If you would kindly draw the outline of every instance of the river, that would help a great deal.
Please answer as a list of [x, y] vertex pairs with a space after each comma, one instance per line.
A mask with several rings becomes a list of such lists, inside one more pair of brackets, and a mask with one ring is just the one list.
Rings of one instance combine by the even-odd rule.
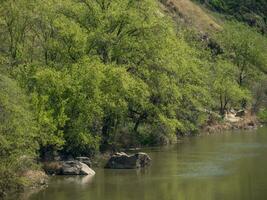
[[152, 159], [152, 165], [146, 169], [140, 170], [123, 170], [95, 169], [97, 175], [93, 178], [87, 177], [51, 177], [48, 188], [32, 195], [27, 199], [32, 200], [267, 200], [267, 128], [262, 128], [256, 131], [244, 131], [230, 132], [206, 136], [192, 137], [186, 138], [176, 145], [166, 147], [145, 149], [143, 151], [148, 153]]

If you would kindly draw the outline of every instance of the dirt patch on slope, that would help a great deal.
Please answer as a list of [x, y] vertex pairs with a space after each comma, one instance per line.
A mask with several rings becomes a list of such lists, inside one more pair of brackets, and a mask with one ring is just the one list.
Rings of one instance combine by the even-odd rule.
[[214, 18], [204, 11], [201, 7], [194, 3], [189, 0], [161, 0], [162, 4], [164, 5], [166, 9], [165, 10], [171, 13], [171, 15], [177, 19], [178, 20], [183, 22], [191, 27], [196, 29], [201, 32], [207, 33], [211, 31], [218, 31], [222, 29], [222, 27], [216, 22]]

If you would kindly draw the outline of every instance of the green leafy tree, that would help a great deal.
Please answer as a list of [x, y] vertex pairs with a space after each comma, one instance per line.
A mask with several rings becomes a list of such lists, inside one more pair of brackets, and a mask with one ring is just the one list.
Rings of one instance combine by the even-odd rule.
[[255, 81], [256, 77], [257, 77], [258, 73], [267, 71], [267, 66], [266, 62], [267, 56], [267, 42], [266, 38], [255, 31], [244, 25], [238, 23], [232, 22], [226, 24], [224, 30], [215, 36], [220, 45], [224, 50], [224, 57], [230, 60], [238, 67], [237, 80], [240, 86], [244, 86], [250, 83], [250, 81]]
[[34, 47], [35, 49], [34, 43], [36, 36], [33, 32], [33, 21], [34, 15], [33, 11], [35, 6], [36, 6], [35, 1], [27, 1], [25, 0], [19, 1], [7, 0], [9, 1], [4, 1], [0, 3], [0, 34], [1, 50], [5, 56], [7, 65], [15, 66], [23, 62], [29, 62], [33, 59], [34, 53]]
[[256, 27], [257, 27], [257, 29], [263, 33], [267, 33], [267, 25], [266, 21], [267, 13], [267, 2], [264, 0], [255, 1], [247, 0], [195, 0], [201, 3], [206, 5], [213, 10], [221, 13], [227, 16], [228, 17], [230, 16], [242, 22], [244, 22], [251, 26]]
[[25, 87], [31, 99], [31, 104], [35, 113], [36, 119], [40, 128], [40, 135], [38, 138], [39, 143], [41, 148], [41, 152], [51, 151], [61, 149], [65, 141], [63, 134], [63, 129], [68, 119], [68, 117], [65, 112], [70, 88], [70, 81], [68, 75], [64, 74], [64, 73], [51, 68], [37, 68], [34, 66], [23, 66], [16, 70], [17, 79], [20, 80], [21, 85]]
[[26, 181], [20, 176], [25, 170], [29, 170], [32, 164], [32, 159], [35, 157], [38, 146], [35, 140], [37, 136], [37, 127], [33, 118], [33, 114], [30, 110], [28, 100], [25, 96], [22, 91], [13, 80], [4, 75], [0, 74], [0, 198], [2, 198], [12, 189], [17, 189], [21, 187]]
[[223, 116], [227, 110], [231, 109], [232, 108], [238, 108], [243, 100], [249, 101], [251, 96], [250, 97], [250, 92], [246, 89], [241, 87], [236, 81], [235, 79], [238, 72], [238, 70], [236, 66], [226, 61], [220, 60], [218, 60], [212, 70], [214, 76], [212, 84], [213, 84], [213, 91], [214, 97], [218, 103], [216, 104], [218, 107], [221, 115]]

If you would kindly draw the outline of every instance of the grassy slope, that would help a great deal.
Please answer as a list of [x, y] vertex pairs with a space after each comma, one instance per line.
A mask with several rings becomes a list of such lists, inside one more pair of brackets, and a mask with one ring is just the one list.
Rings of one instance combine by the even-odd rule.
[[216, 19], [212, 16], [205, 10], [198, 5], [189, 0], [166, 0], [162, 2], [165, 7], [165, 11], [166, 10], [171, 13], [173, 17], [174, 17], [181, 22], [183, 22], [188, 26], [190, 26], [198, 31], [206, 33], [212, 31], [221, 30], [221, 27]]

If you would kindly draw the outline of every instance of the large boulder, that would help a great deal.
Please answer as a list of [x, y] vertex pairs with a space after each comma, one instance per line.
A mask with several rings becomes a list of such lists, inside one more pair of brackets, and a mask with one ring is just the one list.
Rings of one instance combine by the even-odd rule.
[[127, 155], [126, 153], [120, 152], [122, 153], [117, 153], [112, 156], [109, 160], [105, 167], [107, 168], [118, 169], [130, 169], [141, 168], [145, 167], [149, 165], [151, 161], [151, 158], [145, 153], [137, 153], [133, 155]]
[[95, 172], [87, 165], [79, 161], [75, 161], [77, 160], [73, 161], [67, 161], [63, 162], [62, 167], [62, 175], [95, 175]]
[[92, 163], [90, 159], [91, 158], [85, 157], [76, 157], [76, 161], [77, 160], [87, 165], [89, 166], [87, 167], [92, 167]]
[[241, 118], [236, 116], [235, 114], [229, 113], [225, 115], [224, 119], [226, 122], [235, 123], [236, 123], [242, 120]]
[[80, 175], [87, 175], [91, 176], [95, 175], [95, 171], [91, 169], [88, 165], [81, 162], [80, 161], [81, 166]]
[[59, 161], [47, 162], [43, 163], [43, 167], [46, 173], [50, 175], [92, 175], [90, 176], [95, 175], [95, 172], [86, 164], [76, 160], [72, 160], [74, 161]]

